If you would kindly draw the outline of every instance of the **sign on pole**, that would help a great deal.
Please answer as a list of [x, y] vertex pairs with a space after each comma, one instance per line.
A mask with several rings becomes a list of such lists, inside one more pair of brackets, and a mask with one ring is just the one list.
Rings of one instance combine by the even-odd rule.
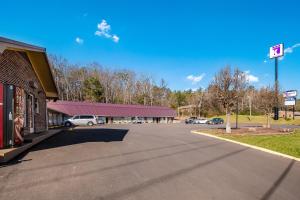
[[287, 98], [286, 98], [284, 103], [286, 107], [287, 106], [294, 106], [296, 103], [296, 98], [294, 97], [289, 97]]
[[283, 44], [280, 44], [270, 47], [269, 55], [270, 59], [280, 57], [284, 55], [284, 46]]
[[290, 91], [286, 91], [283, 93], [283, 97], [285, 98], [290, 97], [296, 97], [297, 95], [297, 91], [295, 90], [288, 90]]

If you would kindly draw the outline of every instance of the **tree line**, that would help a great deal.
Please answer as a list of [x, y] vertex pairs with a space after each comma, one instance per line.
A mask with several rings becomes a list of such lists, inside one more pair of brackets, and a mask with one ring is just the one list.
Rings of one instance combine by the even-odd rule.
[[[133, 71], [125, 69], [112, 69], [106, 68], [95, 62], [83, 66], [70, 63], [67, 59], [52, 54], [49, 59], [52, 66], [54, 78], [58, 88], [60, 100], [73, 101], [81, 101], [126, 104], [137, 104], [155, 106], [167, 106], [176, 109], [181, 106], [194, 105], [193, 110], [185, 110], [183, 115], [208, 117], [213, 115], [230, 114], [236, 112], [238, 106], [238, 112], [241, 114], [261, 115], [262, 114], [270, 115], [274, 106], [274, 90], [270, 86], [257, 89], [250, 84], [245, 73], [237, 68], [233, 69], [229, 67], [225, 67], [216, 73], [213, 80], [206, 89], [200, 87], [197, 91], [188, 90], [182, 91], [171, 90], [164, 79], [156, 82], [150, 75], [138, 74]], [[281, 108], [283, 105], [283, 100], [281, 95], [278, 96]]]

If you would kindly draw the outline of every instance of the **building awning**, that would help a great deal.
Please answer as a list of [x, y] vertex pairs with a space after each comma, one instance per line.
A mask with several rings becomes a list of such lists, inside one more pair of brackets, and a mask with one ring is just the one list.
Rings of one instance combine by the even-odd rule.
[[49, 62], [47, 57], [46, 50], [47, 49], [28, 44], [12, 40], [6, 38], [0, 37], [0, 53], [2, 53], [5, 49], [17, 51], [21, 51], [26, 53], [30, 61], [34, 71], [36, 75], [42, 86], [47, 98], [56, 99], [58, 99], [58, 92], [53, 76]]

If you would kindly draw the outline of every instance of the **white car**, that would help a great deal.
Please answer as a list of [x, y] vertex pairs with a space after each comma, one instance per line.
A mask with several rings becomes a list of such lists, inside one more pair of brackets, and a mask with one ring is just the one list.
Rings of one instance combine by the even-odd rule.
[[144, 123], [144, 120], [138, 117], [134, 117], [136, 118], [132, 121], [133, 123], [134, 124], [140, 124]]
[[69, 127], [73, 125], [74, 126], [80, 126], [85, 125], [92, 126], [97, 124], [97, 117], [93, 115], [77, 115], [65, 121], [65, 126]]
[[208, 122], [208, 120], [203, 118], [199, 119], [195, 119], [193, 122], [193, 124], [207, 124]]

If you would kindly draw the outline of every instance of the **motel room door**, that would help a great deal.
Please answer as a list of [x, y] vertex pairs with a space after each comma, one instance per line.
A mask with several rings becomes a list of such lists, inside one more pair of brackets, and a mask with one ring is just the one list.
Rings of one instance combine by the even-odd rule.
[[28, 96], [28, 108], [27, 106], [28, 110], [28, 125], [30, 132], [30, 133], [34, 133], [34, 96], [30, 94]]
[[4, 95], [3, 92], [4, 92], [3, 89], [3, 85], [4, 84], [0, 83], [0, 149], [3, 148], [4, 148], [4, 132], [3, 127], [4, 129], [3, 124], [3, 108], [4, 110], [3, 103], [4, 103], [3, 100]]
[[14, 145], [14, 105], [14, 86], [12, 85], [2, 85], [1, 83], [1, 89], [2, 91], [0, 92], [2, 97], [2, 108], [4, 109], [1, 109], [3, 120], [1, 120], [1, 122], [3, 127], [2, 132], [3, 144], [2, 148], [10, 147]]

